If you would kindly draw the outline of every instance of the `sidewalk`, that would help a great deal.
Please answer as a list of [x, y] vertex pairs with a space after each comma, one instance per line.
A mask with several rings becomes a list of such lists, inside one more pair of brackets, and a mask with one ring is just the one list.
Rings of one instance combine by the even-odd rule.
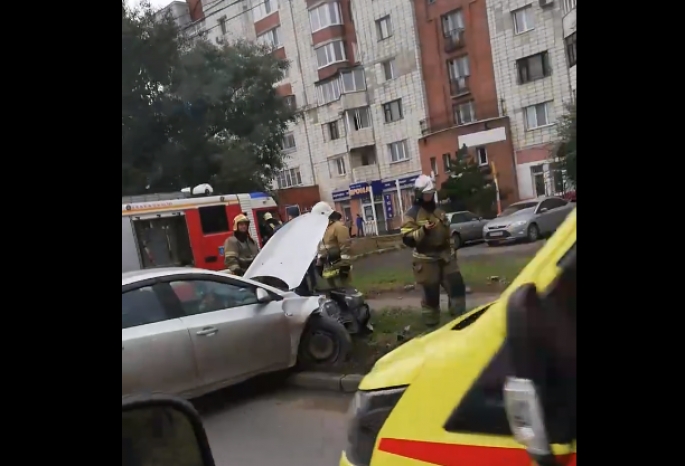
[[[421, 296], [415, 293], [407, 293], [405, 294], [388, 294], [387, 297], [383, 296], [367, 299], [368, 305], [374, 310], [391, 307], [398, 308], [420, 308], [421, 304]], [[475, 293], [467, 295], [466, 304], [467, 309], [471, 309], [488, 303], [493, 301], [499, 297], [499, 293]], [[441, 294], [441, 308], [446, 309], [448, 301], [446, 294]]]

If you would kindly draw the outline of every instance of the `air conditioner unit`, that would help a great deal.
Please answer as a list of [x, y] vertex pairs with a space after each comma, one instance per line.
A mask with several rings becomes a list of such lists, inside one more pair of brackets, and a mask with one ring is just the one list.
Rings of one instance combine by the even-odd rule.
[[550, 7], [553, 6], [554, 2], [554, 0], [539, 0], [539, 5], [544, 8]]

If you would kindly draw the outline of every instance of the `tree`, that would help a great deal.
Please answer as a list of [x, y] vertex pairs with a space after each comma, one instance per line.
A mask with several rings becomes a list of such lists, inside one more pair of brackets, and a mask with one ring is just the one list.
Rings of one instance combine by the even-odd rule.
[[466, 145], [462, 145], [455, 158], [451, 160], [448, 180], [443, 182], [438, 195], [440, 200], [450, 200], [452, 210], [469, 210], [483, 215], [492, 214], [496, 207], [496, 190], [492, 178], [490, 167], [480, 167], [468, 153]]
[[122, 5], [122, 190], [126, 195], [148, 191], [171, 191], [209, 181], [218, 192], [241, 192], [265, 189], [284, 164], [281, 142], [288, 123], [294, 119], [294, 112], [276, 92], [273, 84], [282, 78], [289, 62], [274, 57], [270, 48], [243, 41], [219, 47], [202, 40], [190, 43], [179, 34], [171, 18], [156, 18], [150, 10], [129, 11]]
[[576, 183], [576, 105], [575, 102], [566, 107], [566, 113], [559, 119], [558, 126], [558, 130], [559, 140], [556, 151], [556, 156], [560, 161], [561, 168], [565, 171], [566, 182], [567, 180], [575, 187]]

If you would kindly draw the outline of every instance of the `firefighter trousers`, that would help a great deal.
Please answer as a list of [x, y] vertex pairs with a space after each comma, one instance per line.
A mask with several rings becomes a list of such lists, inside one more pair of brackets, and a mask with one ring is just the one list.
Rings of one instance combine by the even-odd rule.
[[414, 259], [413, 266], [413, 271], [416, 283], [421, 287], [423, 293], [422, 306], [422, 315], [424, 322], [427, 326], [438, 326], [440, 319], [440, 286], [444, 289], [449, 299], [448, 309], [450, 316], [456, 317], [466, 312], [465, 285], [455, 257], [451, 257], [447, 259], [428, 261]]

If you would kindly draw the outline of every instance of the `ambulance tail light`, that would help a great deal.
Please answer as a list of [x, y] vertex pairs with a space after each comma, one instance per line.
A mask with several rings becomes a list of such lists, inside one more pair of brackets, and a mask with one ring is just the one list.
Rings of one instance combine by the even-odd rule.
[[380, 390], [368, 391], [357, 391], [350, 405], [348, 413], [349, 417], [348, 424], [348, 441], [345, 451], [348, 461], [357, 466], [369, 466], [377, 439], [378, 435], [386, 420], [404, 393], [407, 387], [403, 386]]

